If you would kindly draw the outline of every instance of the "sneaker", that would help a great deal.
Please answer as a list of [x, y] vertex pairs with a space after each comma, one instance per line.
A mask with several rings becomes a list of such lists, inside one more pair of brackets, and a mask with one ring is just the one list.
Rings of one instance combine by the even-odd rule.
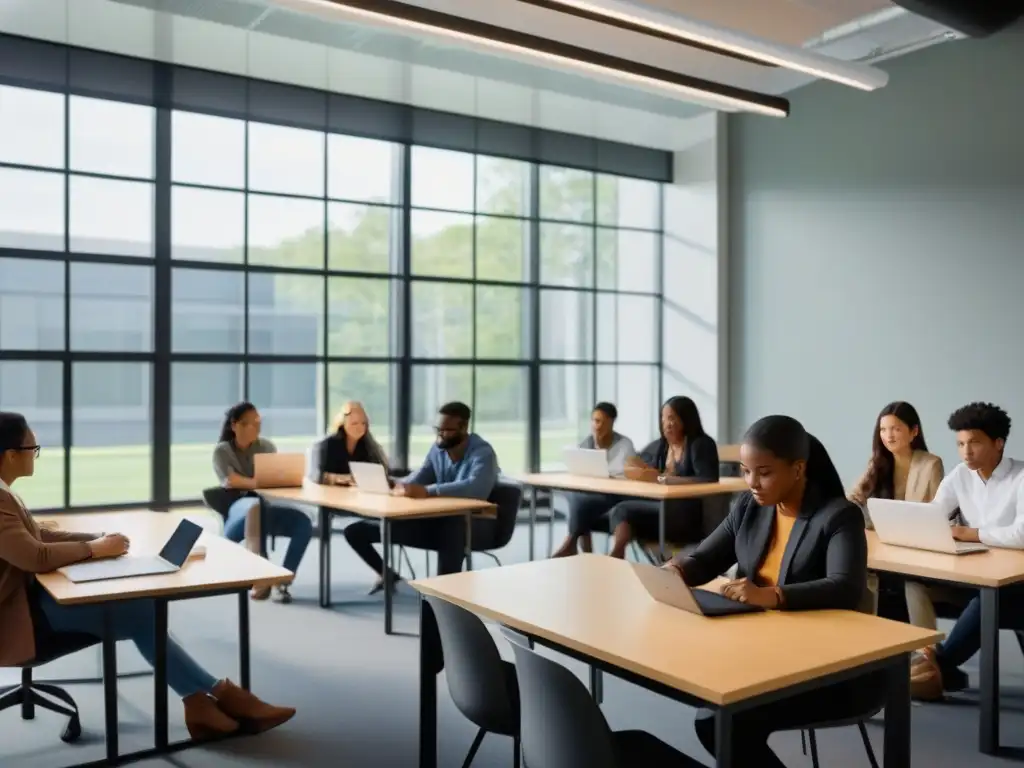
[[[373, 585], [368, 593], [371, 596], [383, 591], [384, 587], [384, 581], [381, 576]], [[401, 580], [401, 577], [396, 574], [392, 576], [391, 585], [391, 591], [393, 595], [396, 590], [397, 586]]]
[[273, 598], [275, 602], [283, 604], [290, 604], [292, 601], [292, 596], [290, 592], [290, 585], [284, 584], [275, 587], [274, 589]]

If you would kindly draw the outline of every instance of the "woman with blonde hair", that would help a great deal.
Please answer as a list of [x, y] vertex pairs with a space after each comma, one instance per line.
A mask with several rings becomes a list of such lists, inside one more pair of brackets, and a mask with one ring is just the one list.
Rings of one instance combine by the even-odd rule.
[[328, 435], [312, 447], [307, 466], [307, 475], [310, 480], [322, 484], [348, 485], [351, 481], [349, 466], [350, 461], [382, 464], [387, 471], [388, 462], [386, 453], [370, 432], [368, 417], [362, 403], [355, 401], [347, 401], [333, 419]]

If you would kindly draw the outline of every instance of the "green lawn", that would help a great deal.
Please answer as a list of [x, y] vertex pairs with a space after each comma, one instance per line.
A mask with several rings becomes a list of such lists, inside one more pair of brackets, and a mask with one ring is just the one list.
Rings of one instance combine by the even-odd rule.
[[[139, 502], [145, 503], [152, 498], [151, 467], [151, 448], [147, 446], [71, 448], [71, 505], [78, 506]], [[198, 499], [203, 489], [216, 484], [211, 464], [212, 445], [206, 444], [176, 444], [171, 448], [171, 493], [174, 500]], [[36, 475], [19, 482], [17, 488], [29, 507], [36, 509], [63, 507], [63, 450], [46, 448], [36, 463]], [[480, 432], [495, 447], [503, 472], [514, 473], [525, 471], [526, 435], [522, 428], [511, 430], [508, 424], [488, 429], [481, 425]], [[559, 463], [562, 449], [580, 439], [570, 427], [545, 429], [542, 440], [542, 467]], [[433, 441], [431, 433], [414, 431], [410, 437], [410, 464], [417, 467]], [[310, 437], [275, 437], [274, 441], [281, 452], [303, 452], [318, 438]], [[386, 447], [390, 442], [390, 436], [381, 434], [377, 437]]]

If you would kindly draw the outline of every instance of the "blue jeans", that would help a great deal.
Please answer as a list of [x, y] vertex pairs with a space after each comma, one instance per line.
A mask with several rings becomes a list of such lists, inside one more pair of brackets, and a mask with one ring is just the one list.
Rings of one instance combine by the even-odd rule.
[[[969, 602], [944, 640], [936, 647], [936, 658], [944, 673], [959, 667], [965, 663], [979, 651], [981, 646], [981, 599], [976, 594]], [[998, 625], [1000, 629], [1024, 630], [1024, 588], [1014, 586], [1000, 590]]]
[[[295, 508], [284, 506], [269, 506], [266, 516], [267, 530], [261, 530], [261, 536], [265, 537], [270, 535], [287, 537], [290, 541], [282, 565], [292, 573], [296, 573], [312, 537], [312, 522], [306, 514]], [[260, 505], [260, 499], [252, 497], [245, 497], [236, 501], [230, 506], [224, 528], [224, 536], [235, 543], [243, 541], [245, 533], [245, 521], [251, 509]]]
[[[141, 654], [151, 666], [155, 661], [155, 608], [153, 600], [118, 601], [107, 604], [69, 605], [58, 605], [50, 595], [41, 591], [39, 599], [40, 606], [52, 630], [57, 633], [80, 632], [100, 638], [104, 637], [104, 610], [111, 611], [111, 623], [115, 640], [132, 640]], [[199, 692], [210, 692], [218, 681], [197, 663], [170, 635], [167, 642], [167, 680], [170, 687], [183, 698]]]

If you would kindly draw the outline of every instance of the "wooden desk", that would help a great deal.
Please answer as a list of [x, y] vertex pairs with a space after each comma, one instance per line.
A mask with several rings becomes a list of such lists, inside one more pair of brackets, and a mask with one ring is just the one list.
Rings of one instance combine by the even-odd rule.
[[[625, 561], [594, 555], [582, 555], [416, 581], [412, 585], [423, 594], [438, 597], [500, 623], [530, 639], [581, 660], [591, 666], [686, 703], [716, 707], [726, 732], [731, 713], [883, 667], [891, 672], [886, 718], [886, 766], [909, 766], [909, 653], [936, 641], [940, 634], [858, 613], [838, 611], [792, 613], [769, 612], [710, 619], [688, 613], [651, 600]], [[436, 675], [444, 667], [433, 614], [426, 600], [421, 603], [421, 768], [436, 766]], [[732, 766], [727, 748], [718, 757], [718, 766]]]
[[327, 609], [331, 604], [331, 547], [334, 515], [340, 512], [379, 520], [381, 525], [382, 554], [384, 565], [384, 612], [385, 634], [392, 634], [393, 604], [391, 585], [391, 522], [404, 521], [463, 515], [466, 521], [466, 539], [465, 544], [467, 567], [472, 568], [471, 522], [474, 515], [495, 517], [495, 506], [487, 501], [449, 497], [432, 497], [425, 499], [414, 499], [362, 492], [352, 487], [328, 486], [307, 483], [299, 488], [261, 489], [256, 492], [269, 500], [314, 506], [319, 509], [320, 606]]
[[722, 445], [718, 446], [719, 462], [724, 463], [738, 464], [740, 461], [740, 444], [734, 444], [732, 445]]
[[956, 556], [882, 544], [874, 531], [868, 531], [869, 560], [868, 565], [871, 570], [896, 574], [926, 581], [935, 581], [978, 589], [981, 605], [979, 748], [983, 754], [995, 754], [999, 748], [999, 653], [998, 648], [999, 620], [999, 597], [1001, 589], [1024, 582], [1024, 550], [992, 549], [987, 552]]
[[[254, 586], [273, 585], [288, 582], [294, 574], [218, 536], [204, 533], [199, 541], [208, 551], [204, 559], [190, 560], [176, 573], [75, 584], [58, 572], [37, 576], [40, 583], [59, 604], [75, 605], [100, 603], [107, 606], [118, 601], [152, 599], [155, 607], [154, 722], [154, 748], [126, 755], [119, 755], [118, 736], [117, 661], [115, 640], [109, 635], [102, 640], [107, 760], [109, 764], [169, 753], [190, 746], [191, 740], [170, 744], [168, 738], [167, 635], [169, 601], [237, 593], [239, 613], [240, 683], [247, 690], [250, 684], [249, 589]], [[123, 533], [131, 539], [131, 552], [141, 555], [157, 554], [183, 516], [167, 513], [142, 511], [132, 512], [65, 515], [38, 519], [53, 522], [65, 531]]]
[[[741, 478], [723, 478], [717, 483], [662, 484], [637, 481], [620, 478], [597, 478], [565, 473], [534, 473], [514, 476], [516, 480], [529, 489], [530, 521], [530, 560], [534, 559], [535, 548], [536, 490], [541, 489], [584, 492], [622, 496], [659, 501], [659, 544], [661, 551], [665, 552], [665, 528], [666, 502], [670, 500], [700, 498], [723, 494], [741, 493], [749, 489]], [[554, 518], [553, 514], [549, 531], [549, 554], [553, 547]]]

